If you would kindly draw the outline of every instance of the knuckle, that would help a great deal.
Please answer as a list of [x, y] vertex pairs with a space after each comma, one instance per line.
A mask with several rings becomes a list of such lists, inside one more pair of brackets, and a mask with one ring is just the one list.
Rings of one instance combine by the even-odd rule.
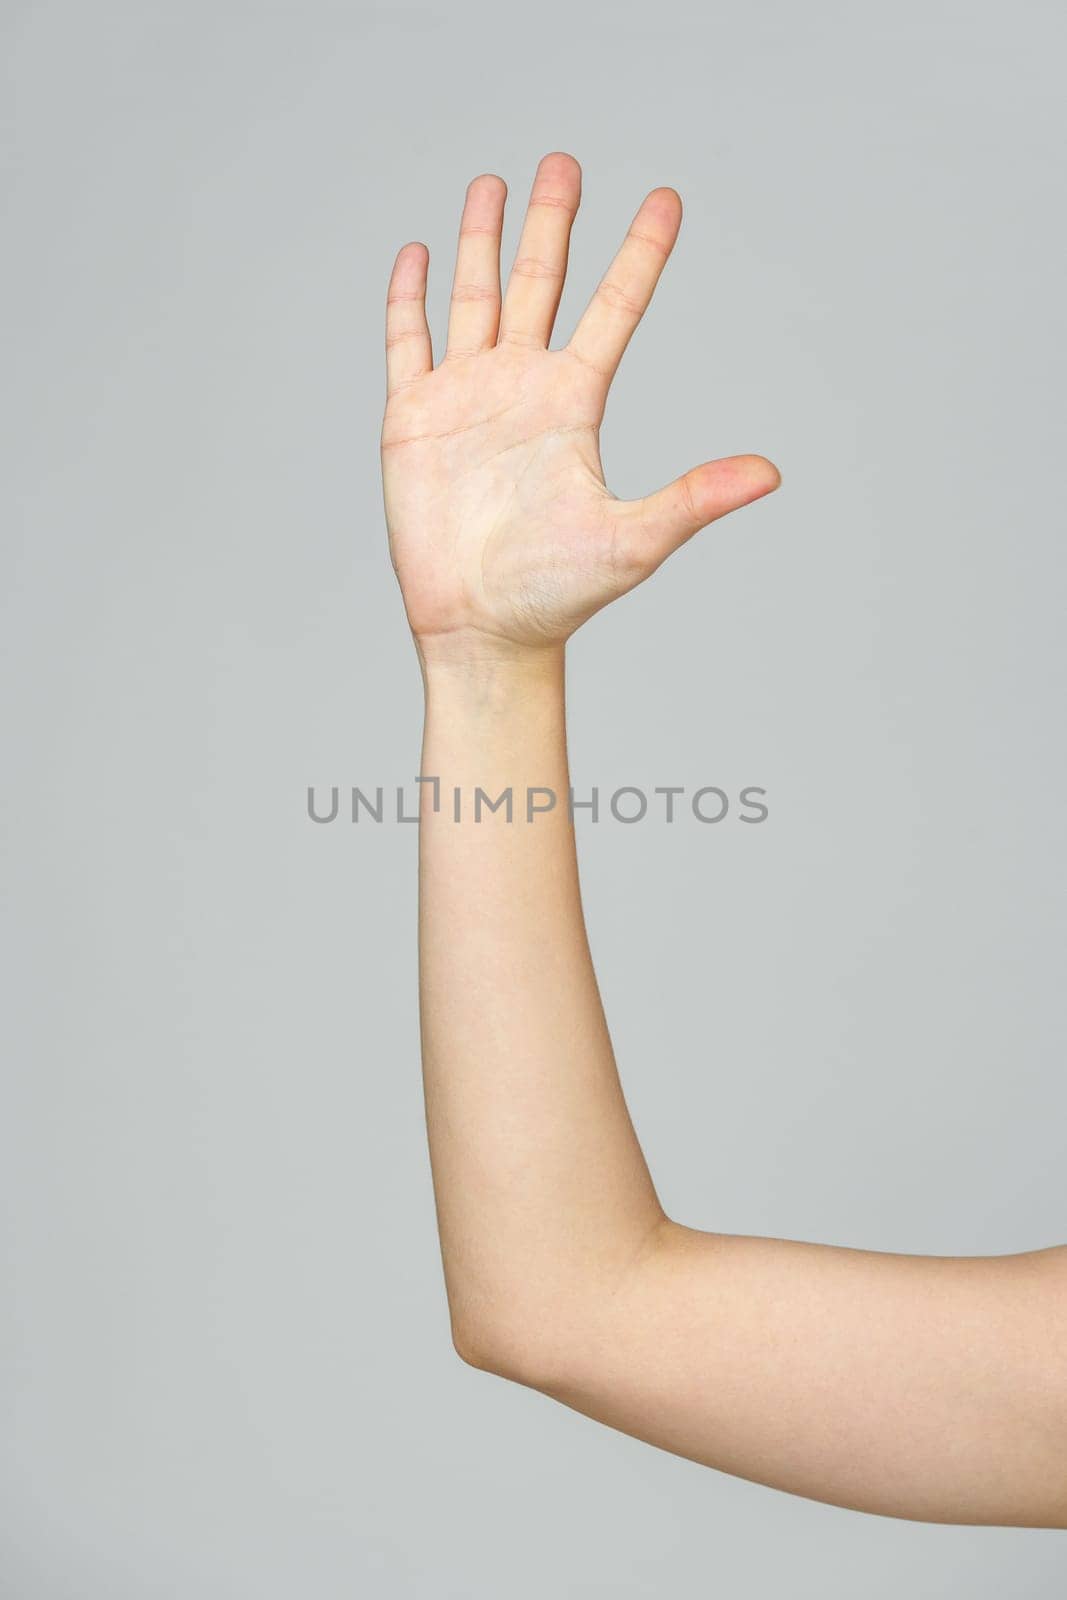
[[528, 256], [518, 258], [513, 265], [512, 274], [521, 277], [558, 281], [562, 279], [563, 273], [558, 265], [542, 258]]
[[670, 255], [670, 248], [660, 239], [651, 234], [635, 228], [628, 230], [627, 238], [648, 246], [657, 254], [665, 260]]
[[596, 291], [597, 297], [605, 301], [608, 305], [633, 315], [640, 315], [644, 308], [644, 302], [613, 280], [607, 279], [600, 283]]
[[500, 332], [498, 343], [507, 344], [513, 344], [526, 349], [544, 349], [544, 340], [534, 333], [514, 328], [506, 328]]
[[698, 526], [702, 524], [695, 498], [691, 475], [687, 474], [679, 481], [679, 498], [682, 508], [687, 520]]
[[495, 301], [498, 297], [498, 291], [492, 286], [470, 282], [456, 283], [453, 288], [451, 297], [453, 302], [465, 303], [470, 302], [488, 302]]
[[575, 216], [577, 208], [573, 200], [568, 196], [553, 192], [552, 190], [535, 187], [530, 198], [529, 209], [542, 208], [563, 213], [571, 217]]
[[573, 339], [565, 348], [563, 353], [570, 357], [580, 366], [596, 378], [609, 383], [613, 375], [612, 371], [609, 367], [597, 364], [590, 356], [583, 353]]

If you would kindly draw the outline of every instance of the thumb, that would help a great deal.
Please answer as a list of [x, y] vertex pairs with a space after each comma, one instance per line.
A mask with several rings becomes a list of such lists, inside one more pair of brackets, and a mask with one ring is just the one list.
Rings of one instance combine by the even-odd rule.
[[622, 512], [631, 527], [632, 557], [652, 571], [685, 541], [711, 522], [777, 489], [782, 477], [774, 464], [763, 456], [747, 454], [724, 458], [695, 467], [667, 486], [642, 499], [622, 503]]

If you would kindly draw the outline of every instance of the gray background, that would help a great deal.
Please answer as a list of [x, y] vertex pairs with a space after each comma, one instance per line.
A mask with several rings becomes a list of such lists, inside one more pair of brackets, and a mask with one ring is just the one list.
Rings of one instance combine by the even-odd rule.
[[464, 183], [489, 168], [513, 185], [507, 255], [538, 155], [570, 148], [587, 174], [560, 328], [568, 330], [646, 188], [671, 182], [688, 206], [680, 246], [618, 378], [603, 437], [610, 486], [633, 496], [710, 456], [756, 449], [780, 463], [782, 492], [710, 531], [580, 635], [571, 652], [575, 784], [766, 785], [768, 824], [582, 826], [589, 927], [631, 1105], [667, 1209], [690, 1224], [909, 1251], [998, 1253], [1064, 1241], [1063, 483], [1063, 14], [1055, 4], [450, 5], [9, 3], [4, 7], [7, 355], [4, 606], [9, 1001], [4, 1016], [3, 1592], [21, 1600], [172, 1597], [837, 1597], [1061, 1595], [1067, 1559], [1063, 1534], [903, 1524], [807, 1503], [673, 1459], [458, 1363], [449, 1346], [422, 1124], [414, 988], [415, 829], [309, 823], [306, 785], [395, 784], [416, 772], [420, 686], [384, 542], [377, 466], [382, 295], [394, 248], [413, 236], [429, 243], [438, 334]]

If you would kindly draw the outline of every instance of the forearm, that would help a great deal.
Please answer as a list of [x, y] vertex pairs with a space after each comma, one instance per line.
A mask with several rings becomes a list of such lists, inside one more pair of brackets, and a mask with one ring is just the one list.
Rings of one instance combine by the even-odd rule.
[[[439, 810], [433, 811], [431, 785], [423, 785], [420, 832], [420, 985], [427, 1120], [447, 1289], [457, 1345], [468, 1358], [507, 1367], [522, 1376], [566, 1349], [593, 1305], [610, 1291], [663, 1217], [625, 1106], [591, 963], [581, 909], [566, 755], [563, 651], [560, 647], [499, 660], [425, 665], [426, 719], [421, 773], [439, 779]], [[513, 819], [482, 804], [476, 820], [475, 790], [493, 800], [510, 789]], [[527, 790], [554, 793], [555, 806], [528, 819]]]

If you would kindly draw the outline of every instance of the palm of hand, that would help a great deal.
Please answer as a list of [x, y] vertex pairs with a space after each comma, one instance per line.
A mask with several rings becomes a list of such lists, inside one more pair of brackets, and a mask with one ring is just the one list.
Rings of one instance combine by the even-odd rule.
[[414, 633], [424, 637], [462, 630], [539, 645], [566, 635], [623, 586], [616, 564], [617, 502], [604, 485], [597, 438], [603, 406], [603, 384], [566, 351], [528, 350], [510, 343], [442, 365], [390, 399], [382, 434], [383, 468], [392, 552]]
[[551, 156], [540, 165], [502, 315], [498, 258], [505, 190], [495, 177], [474, 180], [464, 209], [446, 356], [434, 370], [425, 318], [426, 251], [416, 244], [399, 252], [390, 287], [387, 339], [390, 388], [382, 434], [383, 479], [391, 551], [412, 630], [424, 648], [537, 646], [561, 641], [596, 610], [647, 576], [678, 544], [710, 520], [778, 485], [777, 470], [761, 456], [734, 457], [696, 469], [644, 501], [620, 502], [604, 484], [597, 436], [610, 379], [648, 300], [677, 232], [681, 206], [672, 191], [654, 191], [640, 210], [626, 241], [566, 349], [547, 349], [563, 280], [569, 232], [578, 198], [579, 172], [571, 157]]

